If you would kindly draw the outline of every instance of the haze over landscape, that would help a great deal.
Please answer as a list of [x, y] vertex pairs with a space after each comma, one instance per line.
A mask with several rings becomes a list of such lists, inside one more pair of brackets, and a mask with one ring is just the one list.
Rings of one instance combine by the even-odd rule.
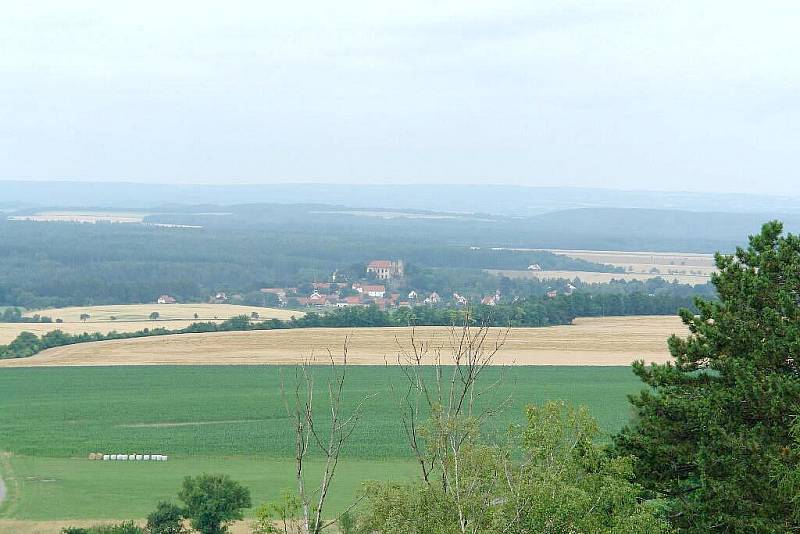
[[411, 1], [395, 5], [351, 0], [335, 3], [43, 1], [3, 5], [0, 34], [0, 534], [438, 534], [800, 532], [800, 186], [795, 159], [800, 143], [799, 3], [662, 1]]

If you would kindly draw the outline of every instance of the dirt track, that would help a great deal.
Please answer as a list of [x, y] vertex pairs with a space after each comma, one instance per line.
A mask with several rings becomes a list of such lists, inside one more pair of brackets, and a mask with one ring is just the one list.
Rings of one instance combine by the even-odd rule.
[[[325, 361], [327, 348], [339, 355], [345, 338], [349, 335], [349, 362], [353, 364], [371, 364], [396, 363], [399, 347], [409, 348], [411, 331], [407, 328], [383, 328], [339, 329], [321, 328], [264, 331], [187, 334], [81, 344], [50, 349], [30, 358], [0, 360], [0, 367], [139, 365], [278, 364], [292, 364], [312, 354], [320, 361]], [[539, 328], [520, 328], [512, 330], [505, 344], [495, 358], [495, 363], [514, 365], [626, 365], [637, 358], [650, 362], [663, 362], [670, 358], [665, 340], [672, 333], [683, 334], [687, 331], [676, 316], [648, 316], [577, 319], [574, 325]], [[416, 330], [417, 340], [424, 339], [432, 348], [449, 345], [448, 329], [441, 327], [421, 327]], [[493, 341], [501, 331], [495, 329], [489, 337]]]

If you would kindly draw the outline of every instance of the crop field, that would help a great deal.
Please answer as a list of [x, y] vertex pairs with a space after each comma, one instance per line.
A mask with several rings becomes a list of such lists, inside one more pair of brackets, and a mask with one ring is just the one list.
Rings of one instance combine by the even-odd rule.
[[532, 271], [492, 270], [488, 272], [513, 278], [564, 279], [578, 278], [586, 283], [606, 283], [612, 280], [644, 280], [661, 277], [669, 281], [678, 280], [679, 283], [690, 284], [704, 284], [710, 281], [710, 275], [716, 271], [713, 254], [670, 252], [651, 252], [645, 251], [637, 252], [615, 251], [544, 249], [524, 249], [528, 250], [543, 250], [556, 254], [584, 260], [624, 268], [626, 273], [610, 273], [575, 271]]
[[[0, 459], [0, 473], [10, 492], [0, 511], [0, 531], [4, 520], [122, 519], [143, 517], [159, 499], [174, 497], [183, 476], [204, 472], [225, 472], [252, 489], [255, 503], [277, 498], [282, 490], [292, 488], [293, 433], [282, 401], [281, 380], [292, 386], [295, 369], [275, 366], [144, 366], [138, 367], [31, 368], [0, 370], [0, 450], [9, 452]], [[345, 452], [330, 511], [341, 510], [354, 496], [363, 480], [401, 479], [416, 474], [397, 415], [404, 378], [398, 367], [365, 366], [349, 368], [346, 403], [350, 408], [365, 395], [376, 395], [367, 402], [363, 418]], [[628, 367], [497, 367], [488, 369], [482, 383], [489, 384], [502, 375], [501, 385], [484, 399], [494, 405], [510, 398], [507, 408], [487, 424], [487, 432], [504, 432], [513, 422], [521, 422], [523, 405], [557, 398], [588, 406], [606, 432], [616, 431], [631, 418], [626, 396], [642, 387]], [[107, 462], [87, 460], [89, 452], [168, 454], [169, 462]], [[315, 367], [317, 398], [322, 402], [329, 367]], [[325, 405], [319, 404], [319, 428], [326, 426]]]
[[112, 321], [112, 316], [121, 321], [147, 321], [151, 312], [159, 312], [160, 319], [179, 320], [195, 320], [195, 313], [200, 320], [225, 319], [239, 315], [249, 315], [253, 312], [259, 313], [262, 319], [276, 318], [281, 319], [288, 319], [292, 316], [302, 315], [302, 312], [282, 309], [230, 304], [150, 304], [115, 305], [82, 307], [54, 308], [25, 313], [30, 316], [36, 313], [69, 322], [79, 322], [81, 315], [85, 313], [90, 315], [88, 322], [99, 322]]
[[[249, 315], [253, 312], [258, 313], [261, 319], [287, 319], [293, 316], [302, 316], [303, 312], [282, 309], [226, 304], [152, 304], [94, 306], [88, 307], [53, 308], [26, 312], [30, 316], [37, 314], [50, 317], [54, 320], [61, 319], [64, 323], [0, 323], [0, 344], [8, 343], [23, 331], [33, 332], [39, 335], [58, 329], [68, 333], [77, 334], [85, 332], [92, 333], [96, 332], [107, 333], [113, 330], [121, 332], [160, 327], [170, 329], [183, 328], [196, 321], [221, 321], [237, 315]], [[150, 320], [149, 315], [154, 312], [159, 312], [159, 319], [155, 321]], [[80, 316], [85, 313], [91, 316], [85, 321], [81, 321]]]
[[[329, 348], [336, 357], [348, 339], [348, 362], [360, 365], [395, 364], [400, 350], [411, 348], [411, 328], [310, 328], [303, 329], [185, 334], [77, 344], [49, 349], [29, 358], [0, 360], [0, 367], [141, 365], [168, 364], [195, 365], [222, 364], [291, 364], [313, 355], [325, 359]], [[686, 334], [686, 329], [677, 316], [627, 316], [629, 317], [579, 318], [571, 325], [536, 328], [517, 328], [511, 330], [495, 361], [507, 365], [627, 365], [635, 359], [643, 359], [649, 362], [663, 362], [670, 359], [666, 341], [671, 334]], [[418, 327], [415, 332], [415, 340], [427, 342], [433, 354], [438, 347], [446, 358], [450, 342], [450, 330], [445, 327]], [[488, 339], [495, 342], [504, 332], [495, 328]]]

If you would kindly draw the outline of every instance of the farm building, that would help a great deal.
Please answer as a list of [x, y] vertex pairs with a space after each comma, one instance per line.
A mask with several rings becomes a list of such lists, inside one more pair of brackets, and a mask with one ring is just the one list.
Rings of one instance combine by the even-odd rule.
[[178, 301], [177, 300], [171, 296], [166, 294], [158, 297], [157, 302], [159, 304], [174, 304]]

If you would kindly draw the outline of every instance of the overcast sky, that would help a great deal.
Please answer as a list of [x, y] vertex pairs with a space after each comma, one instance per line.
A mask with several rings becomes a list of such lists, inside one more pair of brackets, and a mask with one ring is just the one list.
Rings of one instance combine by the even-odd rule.
[[0, 17], [0, 179], [62, 179], [197, 183], [341, 182], [354, 183], [434, 182], [588, 186], [634, 189], [755, 191], [800, 194], [800, 29], [800, 1], [684, 1], [466, 1], [406, 0], [399, 2], [142, 1], [41, 1], [4, 3]]

